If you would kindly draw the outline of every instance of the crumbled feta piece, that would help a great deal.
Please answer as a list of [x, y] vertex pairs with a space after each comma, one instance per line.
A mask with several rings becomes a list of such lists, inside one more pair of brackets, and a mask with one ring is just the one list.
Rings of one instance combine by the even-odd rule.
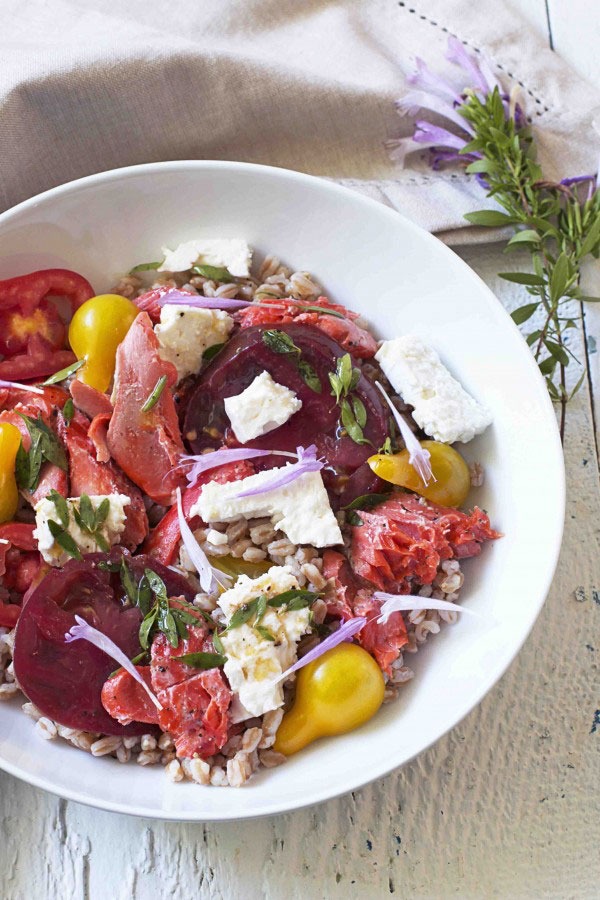
[[[227, 660], [223, 669], [238, 702], [233, 704], [234, 714], [233, 721], [240, 721], [279, 708], [283, 703], [283, 682], [275, 683], [277, 678], [297, 660], [297, 642], [309, 630], [310, 613], [308, 608], [290, 611], [284, 607], [276, 608], [267, 608], [259, 623], [261, 627], [268, 630], [276, 640], [270, 641], [259, 634], [251, 624], [244, 624], [222, 634], [221, 639]], [[225, 615], [227, 624], [238, 608], [262, 595], [271, 597], [300, 586], [288, 567], [273, 566], [268, 572], [255, 579], [241, 574], [234, 586], [220, 596], [218, 603]]]
[[174, 251], [166, 247], [161, 248], [165, 258], [158, 271], [178, 272], [187, 271], [195, 265], [209, 265], [217, 267], [225, 267], [234, 277], [248, 277], [250, 273], [250, 267], [252, 259], [252, 251], [245, 241], [241, 239], [200, 239], [181, 243]]
[[375, 357], [397, 393], [401, 395], [404, 401], [414, 407], [413, 418], [426, 434], [441, 442], [452, 443], [456, 441], [467, 442], [487, 428], [493, 420], [490, 411], [467, 393], [441, 362], [437, 352], [420, 338], [411, 334], [383, 342]]
[[302, 407], [302, 402], [291, 389], [274, 381], [269, 372], [263, 371], [260, 375], [256, 376], [250, 385], [238, 395], [225, 398], [224, 405], [236, 437], [240, 443], [245, 443], [269, 432], [284, 424]]
[[249, 518], [270, 516], [274, 525], [285, 533], [294, 544], [309, 544], [316, 547], [332, 546], [343, 542], [338, 522], [331, 508], [320, 472], [305, 473], [286, 486], [249, 497], [235, 498], [240, 492], [255, 488], [269, 481], [273, 476], [273, 470], [267, 470], [237, 481], [221, 484], [214, 481], [205, 485], [198, 500], [190, 510], [190, 517], [199, 516], [204, 522], [231, 521], [243, 515]]
[[188, 375], [198, 373], [204, 352], [211, 346], [225, 342], [228, 338], [234, 324], [233, 319], [223, 310], [197, 308], [189, 306], [167, 305], [161, 308], [160, 324], [155, 325], [154, 330], [160, 345], [159, 352], [161, 357], [176, 366], [179, 381]]
[[[55, 503], [47, 497], [39, 501], [35, 507], [36, 527], [33, 534], [37, 541], [39, 550], [45, 561], [54, 566], [63, 566], [71, 557], [57, 543], [49, 528], [48, 521], [52, 520], [63, 527]], [[118, 494], [90, 496], [91, 505], [95, 511], [105, 499], [109, 499], [109, 510], [106, 518], [99, 529], [99, 533], [110, 546], [120, 543], [120, 537], [125, 527], [126, 514], [125, 507], [131, 504], [131, 499], [126, 495]], [[68, 527], [63, 529], [73, 540], [82, 554], [99, 551], [100, 549], [93, 535], [80, 528], [74, 516], [74, 509], [79, 512], [80, 498], [68, 498], [66, 502], [69, 513]]]

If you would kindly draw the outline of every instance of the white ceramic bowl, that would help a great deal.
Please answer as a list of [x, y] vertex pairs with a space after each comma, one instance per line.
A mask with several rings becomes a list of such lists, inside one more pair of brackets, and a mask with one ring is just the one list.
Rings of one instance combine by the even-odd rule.
[[521, 647], [543, 603], [553, 575], [561, 541], [564, 509], [563, 460], [552, 407], [529, 350], [501, 305], [478, 277], [447, 247], [392, 210], [328, 182], [291, 171], [231, 162], [185, 161], [146, 165], [102, 173], [56, 188], [23, 203], [0, 216], [0, 278], [9, 277], [45, 267], [66, 267], [84, 274], [101, 294], [136, 263], [160, 258], [160, 247], [196, 237], [244, 237], [260, 257], [271, 252], [293, 267], [314, 272], [329, 296], [364, 314], [381, 338], [416, 330], [433, 343], [462, 383], [493, 410], [494, 424], [484, 435], [464, 446], [467, 459], [485, 464], [486, 484], [469, 498], [490, 512], [492, 522], [506, 537], [485, 547], [480, 557], [466, 562], [462, 601], [483, 618], [467, 617], [433, 637], [411, 662], [417, 677], [403, 689], [400, 700], [383, 708], [368, 725], [346, 736], [317, 742], [279, 768], [264, 771], [239, 790], [170, 783], [159, 767], [145, 768], [87, 755], [62, 742], [41, 740], [17, 703], [0, 705], [0, 767], [28, 782], [68, 798], [109, 810], [174, 820], [239, 819], [291, 810], [347, 792], [391, 771], [428, 747], [466, 715], [498, 680]]

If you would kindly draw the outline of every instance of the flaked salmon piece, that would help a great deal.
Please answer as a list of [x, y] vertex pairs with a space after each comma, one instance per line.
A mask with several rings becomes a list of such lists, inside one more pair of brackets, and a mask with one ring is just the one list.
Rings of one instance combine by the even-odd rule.
[[173, 737], [178, 757], [185, 758], [199, 757], [206, 759], [222, 748], [228, 739], [229, 721], [229, 709], [232, 693], [227, 684], [220, 669], [214, 668], [199, 673], [173, 686], [159, 692], [158, 698], [163, 707], [159, 714], [159, 726]]
[[382, 590], [397, 593], [410, 593], [414, 585], [432, 584], [441, 561], [453, 558], [458, 559], [478, 555], [483, 542], [501, 537], [500, 533], [491, 528], [488, 516], [476, 507], [469, 513], [424, 502], [411, 494], [398, 494], [371, 510], [358, 512], [362, 525], [353, 526], [350, 556], [354, 572]]
[[[122, 725], [127, 725], [133, 722], [140, 722], [150, 724], [158, 724], [158, 710], [140, 683], [133, 678], [125, 669], [121, 669], [106, 681], [102, 687], [101, 696], [102, 705], [108, 714], [118, 721]], [[151, 676], [150, 667], [136, 665], [136, 669], [150, 688], [151, 686]]]
[[[158, 633], [153, 641], [151, 649], [151, 662], [152, 684], [153, 690], [157, 692], [173, 686], [187, 679], [196, 674], [195, 670], [173, 658], [191, 653], [204, 652], [215, 653], [209, 629], [198, 624], [198, 626], [188, 626], [188, 636], [180, 639], [177, 647], [173, 648], [164, 633]], [[176, 605], [174, 601], [170, 601], [171, 605]]]
[[361, 646], [373, 656], [382, 670], [391, 676], [391, 664], [398, 656], [400, 650], [407, 642], [407, 632], [402, 612], [393, 613], [386, 623], [378, 624], [376, 620], [382, 604], [373, 598], [371, 589], [367, 588], [353, 572], [346, 557], [337, 551], [329, 549], [323, 555], [323, 576], [329, 580], [324, 598], [328, 605], [328, 614], [345, 620], [361, 616], [367, 617], [367, 623], [356, 636]]
[[[173, 290], [173, 286], [165, 285], [165, 286], [153, 289], [133, 299], [133, 301], [138, 308], [148, 314], [153, 324], [160, 323], [160, 318], [161, 308], [159, 302], [162, 297]], [[191, 298], [198, 295], [178, 289], [178, 293], [190, 293]]]
[[[176, 367], [160, 358], [158, 341], [152, 329], [152, 323], [147, 313], [140, 312], [117, 351], [113, 396], [115, 403], [107, 437], [108, 448], [112, 457], [133, 482], [139, 486], [152, 500], [163, 505], [171, 505], [174, 501], [176, 488], [185, 486], [185, 476], [182, 469], [174, 469], [184, 451], [172, 391], [177, 379]], [[163, 375], [168, 380], [156, 404], [147, 412], [142, 412], [142, 407]]]
[[91, 386], [75, 378], [70, 385], [70, 391], [74, 405], [91, 419], [100, 414], [111, 416], [112, 412], [112, 405], [109, 397]]
[[110, 460], [110, 452], [108, 446], [108, 429], [112, 413], [111, 414], [101, 413], [97, 413], [91, 421], [88, 431], [88, 435], [94, 446], [97, 461], [104, 464]]
[[71, 486], [70, 495], [77, 498], [83, 494], [93, 495], [124, 494], [130, 497], [131, 503], [125, 509], [126, 514], [125, 529], [121, 536], [121, 545], [132, 551], [136, 549], [148, 534], [149, 528], [148, 520], [141, 492], [112, 461], [102, 463], [97, 461], [92, 441], [87, 433], [88, 421], [80, 412], [74, 417], [69, 426], [65, 425], [64, 420], [59, 420], [59, 431], [64, 441], [68, 454]]
[[[255, 473], [255, 467], [248, 461], [239, 461], [225, 464], [214, 470], [210, 470], [201, 475], [193, 487], [187, 488], [182, 494], [182, 507], [184, 515], [193, 531], [202, 525], [199, 517], [190, 518], [188, 514], [197, 501], [205, 484], [212, 481], [222, 484], [232, 481], [241, 480]], [[174, 505], [166, 513], [150, 534], [144, 545], [142, 552], [150, 555], [167, 566], [172, 564], [181, 538], [177, 510]]]
[[356, 357], [366, 359], [374, 356], [378, 348], [377, 343], [371, 334], [356, 324], [354, 320], [358, 318], [358, 314], [347, 309], [343, 305], [331, 303], [325, 296], [319, 296], [314, 305], [338, 314], [332, 315], [318, 311], [305, 309], [307, 304], [293, 298], [274, 299], [264, 298], [259, 305], [251, 306], [236, 313], [236, 317], [243, 328], [259, 325], [269, 325], [294, 323], [314, 326], [336, 341], [346, 350]]

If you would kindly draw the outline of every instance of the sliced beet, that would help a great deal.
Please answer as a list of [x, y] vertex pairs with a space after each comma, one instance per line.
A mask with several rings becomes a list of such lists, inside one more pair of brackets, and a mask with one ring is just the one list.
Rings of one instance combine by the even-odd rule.
[[[104, 734], [132, 736], [149, 731], [149, 725], [136, 722], [122, 726], [106, 712], [101, 703], [101, 692], [104, 682], [117, 665], [112, 658], [86, 640], [65, 643], [64, 635], [75, 623], [74, 615], [79, 615], [114, 641], [130, 659], [140, 652], [138, 634], [141, 617], [138, 607], [125, 607], [119, 576], [98, 568], [97, 563], [103, 561], [118, 561], [124, 552], [115, 547], [110, 555], [92, 554], [79, 561], [71, 560], [63, 568], [50, 571], [31, 594], [21, 614], [15, 636], [14, 659], [15, 676], [23, 691], [43, 714], [67, 727]], [[127, 559], [136, 576], [141, 576], [145, 567], [153, 569], [164, 581], [170, 596], [184, 595], [190, 601], [195, 593], [184, 578], [146, 556]]]
[[318, 453], [336, 473], [350, 474], [381, 446], [388, 432], [388, 414], [373, 383], [362, 374], [355, 391], [367, 410], [367, 422], [363, 431], [370, 444], [358, 444], [346, 435], [342, 436], [339, 424], [339, 409], [331, 392], [328, 374], [335, 371], [337, 359], [346, 352], [337, 342], [312, 326], [287, 324], [278, 326], [276, 330], [285, 332], [301, 351], [301, 359], [314, 369], [322, 385], [321, 393], [317, 393], [306, 384], [299, 372], [296, 357], [275, 352], [262, 341], [266, 326], [255, 326], [242, 330], [234, 336], [200, 377], [189, 397], [184, 422], [184, 437], [194, 453], [223, 445], [238, 446], [224, 408], [224, 399], [241, 393], [263, 371], [268, 371], [275, 381], [288, 387], [301, 399], [303, 406], [287, 423], [261, 437], [247, 443], [249, 447], [294, 451], [298, 445], [316, 444]]

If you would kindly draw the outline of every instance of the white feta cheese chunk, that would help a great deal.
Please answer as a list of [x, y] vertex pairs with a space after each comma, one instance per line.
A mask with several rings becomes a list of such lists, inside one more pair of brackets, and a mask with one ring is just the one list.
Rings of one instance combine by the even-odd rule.
[[240, 443], [245, 443], [269, 432], [284, 424], [302, 407], [302, 402], [291, 389], [274, 381], [269, 372], [263, 370], [241, 394], [225, 398], [224, 405], [236, 437]]
[[437, 352], [420, 338], [409, 334], [383, 343], [375, 356], [387, 378], [404, 401], [414, 407], [413, 418], [426, 434], [441, 442], [452, 443], [456, 441], [467, 442], [487, 428], [493, 420], [490, 411], [467, 393], [441, 362]]
[[208, 265], [218, 267], [225, 267], [234, 277], [248, 277], [250, 273], [250, 267], [252, 259], [252, 251], [245, 241], [241, 239], [200, 239], [181, 243], [174, 251], [166, 247], [161, 248], [165, 258], [158, 271], [178, 272], [187, 271], [195, 265]]
[[161, 357], [176, 366], [179, 381], [188, 375], [198, 373], [204, 352], [211, 346], [225, 342], [228, 338], [234, 324], [232, 317], [222, 310], [197, 308], [188, 306], [164, 305], [161, 310], [160, 323], [155, 326], [154, 330], [160, 345], [159, 352]]
[[261, 472], [238, 481], [221, 484], [213, 481], [205, 485], [198, 500], [191, 509], [190, 516], [198, 515], [204, 522], [231, 521], [243, 515], [247, 518], [270, 516], [274, 525], [285, 533], [292, 543], [323, 547], [341, 544], [343, 540], [337, 520], [331, 508], [320, 472], [305, 473], [286, 486], [252, 496], [236, 499], [237, 494], [263, 485], [273, 477], [273, 470]]
[[[276, 640], [271, 641], [262, 636], [250, 623], [241, 625], [222, 634], [221, 639], [227, 659], [224, 670], [234, 694], [233, 721], [240, 721], [279, 708], [283, 703], [283, 683], [275, 680], [297, 660], [297, 642], [309, 629], [309, 607], [291, 611], [284, 607], [276, 608], [267, 607], [259, 623], [261, 629], [266, 629]], [[237, 609], [262, 595], [272, 597], [300, 586], [288, 567], [273, 566], [268, 572], [255, 579], [241, 574], [234, 587], [222, 593], [218, 603], [225, 615], [227, 625]]]
[[37, 541], [39, 550], [45, 561], [54, 566], [63, 566], [71, 557], [57, 542], [50, 529], [49, 520], [56, 522], [73, 540], [82, 554], [97, 552], [102, 549], [95, 538], [96, 533], [100, 535], [109, 546], [119, 543], [121, 535], [125, 527], [126, 513], [125, 508], [132, 502], [127, 495], [118, 494], [93, 495], [89, 498], [94, 512], [106, 498], [109, 502], [108, 514], [97, 530], [92, 533], [78, 525], [74, 513], [75, 509], [79, 514], [81, 498], [68, 498], [66, 501], [68, 513], [68, 526], [64, 527], [54, 501], [47, 497], [39, 501], [35, 507], [36, 527], [33, 534]]

